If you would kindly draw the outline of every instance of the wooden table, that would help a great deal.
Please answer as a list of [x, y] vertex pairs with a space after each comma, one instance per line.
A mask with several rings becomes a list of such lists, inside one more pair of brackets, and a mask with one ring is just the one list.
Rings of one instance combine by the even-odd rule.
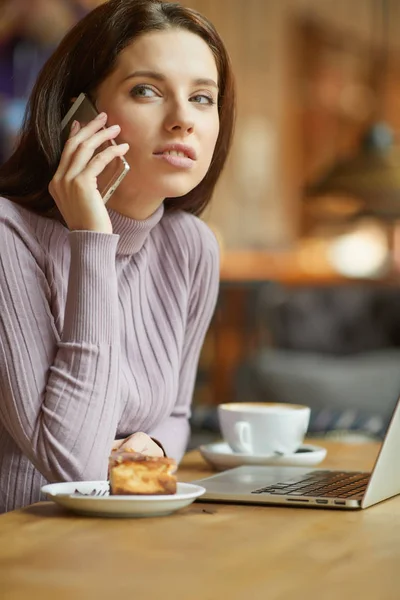
[[[0, 516], [0, 600], [77, 600], [118, 599], [147, 600], [313, 600], [398, 600], [400, 596], [400, 496], [363, 511], [344, 511], [196, 503], [169, 517], [145, 519], [103, 519], [74, 516], [46, 502]], [[323, 464], [328, 467], [370, 469], [378, 449], [378, 444], [347, 445], [327, 442], [328, 457]], [[196, 451], [187, 455], [180, 470], [180, 480], [189, 481], [206, 475], [211, 472]]]

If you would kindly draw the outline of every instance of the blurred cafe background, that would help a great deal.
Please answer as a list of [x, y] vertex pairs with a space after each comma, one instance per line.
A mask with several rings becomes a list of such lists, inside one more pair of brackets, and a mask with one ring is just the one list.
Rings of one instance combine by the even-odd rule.
[[[215, 407], [222, 402], [270, 401], [308, 404], [312, 409], [310, 435], [354, 441], [383, 438], [400, 388], [400, 2], [393, 0], [187, 0], [183, 3], [202, 12], [214, 22], [230, 51], [238, 85], [238, 115], [235, 139], [228, 165], [205, 217], [221, 246], [221, 288], [217, 308], [201, 354], [192, 415], [192, 446], [220, 437]], [[100, 0], [0, 0], [0, 160], [5, 160], [17, 138], [28, 95], [40, 67], [66, 31]]]

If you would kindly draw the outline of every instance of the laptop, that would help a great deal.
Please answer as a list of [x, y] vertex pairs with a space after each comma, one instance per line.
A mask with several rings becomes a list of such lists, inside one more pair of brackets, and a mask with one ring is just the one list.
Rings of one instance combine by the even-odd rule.
[[342, 509], [363, 509], [394, 496], [400, 493], [400, 398], [397, 403], [377, 459], [371, 473], [365, 472], [310, 469], [300, 467], [244, 466], [231, 469], [207, 478], [191, 482], [205, 487], [206, 491], [198, 501], [206, 501], [230, 503], [244, 503], [268, 505], [295, 506]]

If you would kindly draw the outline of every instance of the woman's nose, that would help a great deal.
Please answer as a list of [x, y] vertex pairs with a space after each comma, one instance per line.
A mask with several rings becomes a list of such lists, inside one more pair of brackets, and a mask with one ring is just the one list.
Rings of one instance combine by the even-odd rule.
[[192, 117], [190, 113], [190, 107], [183, 107], [180, 103], [176, 103], [171, 109], [166, 117], [165, 122], [165, 126], [168, 131], [173, 132], [180, 132], [184, 134], [191, 134], [194, 130], [194, 122]]

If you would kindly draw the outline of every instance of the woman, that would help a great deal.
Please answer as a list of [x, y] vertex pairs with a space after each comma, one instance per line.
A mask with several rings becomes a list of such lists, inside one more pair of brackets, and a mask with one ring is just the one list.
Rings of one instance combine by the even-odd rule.
[[[166, 454], [179, 460], [184, 453], [189, 433], [188, 419], [199, 353], [216, 302], [219, 275], [217, 242], [208, 227], [196, 217], [208, 203], [227, 157], [234, 121], [234, 87], [228, 56], [216, 31], [204, 17], [180, 5], [153, 0], [111, 0], [92, 11], [69, 32], [44, 67], [33, 90], [18, 147], [0, 171], [0, 283], [0, 513], [40, 500], [40, 487], [48, 481], [105, 479], [110, 450], [118, 445], [151, 455]], [[60, 123], [74, 99], [83, 91], [96, 103], [100, 116], [83, 127], [76, 123], [62, 149]], [[123, 155], [132, 167], [105, 207], [95, 180], [107, 163]], [[111, 138], [118, 143], [94, 155], [96, 149]]]

